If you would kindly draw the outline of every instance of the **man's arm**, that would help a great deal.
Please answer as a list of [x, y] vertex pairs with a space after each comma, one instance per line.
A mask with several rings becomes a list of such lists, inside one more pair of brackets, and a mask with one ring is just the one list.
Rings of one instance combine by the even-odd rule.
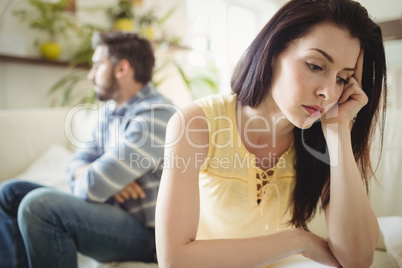
[[[156, 170], [160, 165], [163, 158], [164, 141], [167, 121], [170, 116], [170, 114], [163, 110], [154, 110], [156, 111], [141, 114], [141, 116], [131, 117], [123, 132], [120, 133], [117, 144], [114, 148], [107, 149], [105, 153], [88, 166], [88, 168], [75, 177], [73, 190], [73, 194], [82, 198], [98, 202], [104, 202], [124, 189], [123, 194], [127, 193], [127, 185], [131, 189], [130, 184], [147, 173]], [[159, 120], [153, 120], [156, 116]]]
[[74, 180], [79, 176], [88, 170], [88, 169], [90, 165], [89, 162], [88, 164], [84, 164], [84, 165], [77, 169], [73, 176], [73, 180]]
[[70, 185], [71, 190], [73, 191], [75, 183], [75, 179], [80, 175], [86, 172], [89, 168], [90, 164], [100, 157], [101, 155], [97, 149], [96, 145], [94, 142], [94, 146], [90, 148], [81, 148], [77, 149], [72, 158], [67, 165], [66, 174], [67, 179]]
[[[144, 199], [146, 195], [142, 188], [140, 186], [137, 182], [133, 181], [127, 185], [120, 191], [113, 196], [114, 199], [119, 203], [123, 203], [128, 200], [131, 199], [137, 200], [136, 199], [140, 198]], [[75, 173], [73, 177], [73, 180], [80, 175], [88, 170], [90, 164], [85, 164], [85, 165], [79, 168]]]

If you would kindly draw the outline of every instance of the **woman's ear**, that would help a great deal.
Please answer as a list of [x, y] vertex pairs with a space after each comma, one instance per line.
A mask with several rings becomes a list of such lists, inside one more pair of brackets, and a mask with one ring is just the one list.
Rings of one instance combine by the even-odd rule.
[[123, 59], [119, 61], [119, 62], [115, 67], [115, 72], [116, 78], [120, 78], [123, 77], [129, 73], [132, 68], [131, 67], [130, 63], [125, 59]]

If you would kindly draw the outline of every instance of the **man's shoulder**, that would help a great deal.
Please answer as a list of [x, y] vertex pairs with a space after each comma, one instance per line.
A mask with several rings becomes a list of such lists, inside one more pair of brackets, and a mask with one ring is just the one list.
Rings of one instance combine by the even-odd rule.
[[160, 106], [169, 105], [173, 105], [172, 101], [157, 91], [152, 94], [149, 94], [148, 96], [141, 100], [141, 102], [144, 102], [152, 104], [160, 104]]
[[155, 102], [165, 104], [172, 104], [172, 101], [158, 91], [154, 86], [150, 85], [148, 87], [149, 89], [146, 94], [141, 101]]
[[155, 112], [157, 110], [162, 110], [169, 113], [173, 113], [176, 109], [175, 105], [172, 102], [172, 101], [160, 93], [154, 88], [152, 88], [149, 92], [136, 102], [131, 104], [130, 107], [127, 112], [131, 115], [135, 114], [139, 114], [151, 112]]

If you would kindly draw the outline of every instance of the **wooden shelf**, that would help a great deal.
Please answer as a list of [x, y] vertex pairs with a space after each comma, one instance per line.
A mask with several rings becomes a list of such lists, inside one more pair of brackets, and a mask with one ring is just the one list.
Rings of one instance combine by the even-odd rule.
[[[65, 68], [69, 67], [69, 62], [67, 61], [53, 60], [49, 60], [41, 58], [29, 57], [10, 55], [4, 54], [0, 54], [0, 62], [6, 62], [26, 64], [49, 66], [65, 67]], [[172, 44], [167, 42], [159, 41], [153, 41], [154, 46], [166, 46], [166, 49], [171, 52], [181, 50], [185, 51], [189, 50], [187, 47], [176, 44]], [[85, 69], [90, 69], [90, 66], [87, 64], [79, 64], [74, 68]]]
[[398, 40], [402, 39], [402, 19], [397, 19], [399, 20], [394, 20], [382, 22], [378, 23], [382, 30], [383, 37], [385, 41], [390, 40]]
[[[52, 66], [65, 67], [69, 67], [69, 62], [65, 61], [61, 61], [55, 60], [55, 61], [43, 59], [41, 58], [25, 57], [10, 55], [0, 54], [0, 61], [15, 63], [28, 64], [37, 65]], [[91, 67], [87, 65], [80, 65], [76, 68], [88, 69]]]

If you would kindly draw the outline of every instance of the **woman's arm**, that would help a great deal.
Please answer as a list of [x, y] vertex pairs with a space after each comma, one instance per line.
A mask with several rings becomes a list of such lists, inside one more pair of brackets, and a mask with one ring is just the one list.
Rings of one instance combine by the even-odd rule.
[[[378, 240], [379, 230], [377, 219], [371, 207], [358, 169], [355, 161], [350, 143], [350, 133], [348, 129], [344, 130], [340, 126], [339, 133], [339, 147], [329, 145], [330, 159], [339, 157], [336, 163], [330, 169], [331, 178], [330, 179], [330, 202], [325, 211], [327, 225], [328, 243], [334, 255], [343, 267], [368, 267], [372, 264], [374, 252]], [[329, 130], [327, 135], [328, 139], [336, 139], [336, 134], [331, 134]]]
[[257, 267], [278, 261], [294, 254], [301, 253], [318, 262], [337, 267], [339, 264], [330, 251], [326, 241], [310, 233], [297, 229], [284, 230], [273, 234], [257, 237], [237, 239], [196, 240], [200, 209], [198, 180], [200, 167], [208, 152], [208, 127], [202, 110], [198, 105], [193, 105], [179, 114], [174, 115], [169, 122], [166, 141], [164, 170], [158, 196], [156, 216], [156, 238], [158, 261], [160, 267]]
[[323, 124], [323, 128], [328, 146], [331, 164], [330, 171], [330, 201], [328, 206], [325, 211], [327, 226], [328, 243], [334, 255], [343, 267], [368, 267], [372, 264], [374, 252], [378, 240], [379, 230], [377, 219], [372, 209], [365, 190], [360, 173], [355, 160], [351, 143], [350, 123], [354, 115], [367, 103], [368, 99], [361, 87], [361, 78], [363, 59], [363, 51], [362, 51], [357, 62], [355, 76], [351, 78], [342, 96], [338, 108], [338, 116], [334, 117], [328, 116], [330, 119]]

